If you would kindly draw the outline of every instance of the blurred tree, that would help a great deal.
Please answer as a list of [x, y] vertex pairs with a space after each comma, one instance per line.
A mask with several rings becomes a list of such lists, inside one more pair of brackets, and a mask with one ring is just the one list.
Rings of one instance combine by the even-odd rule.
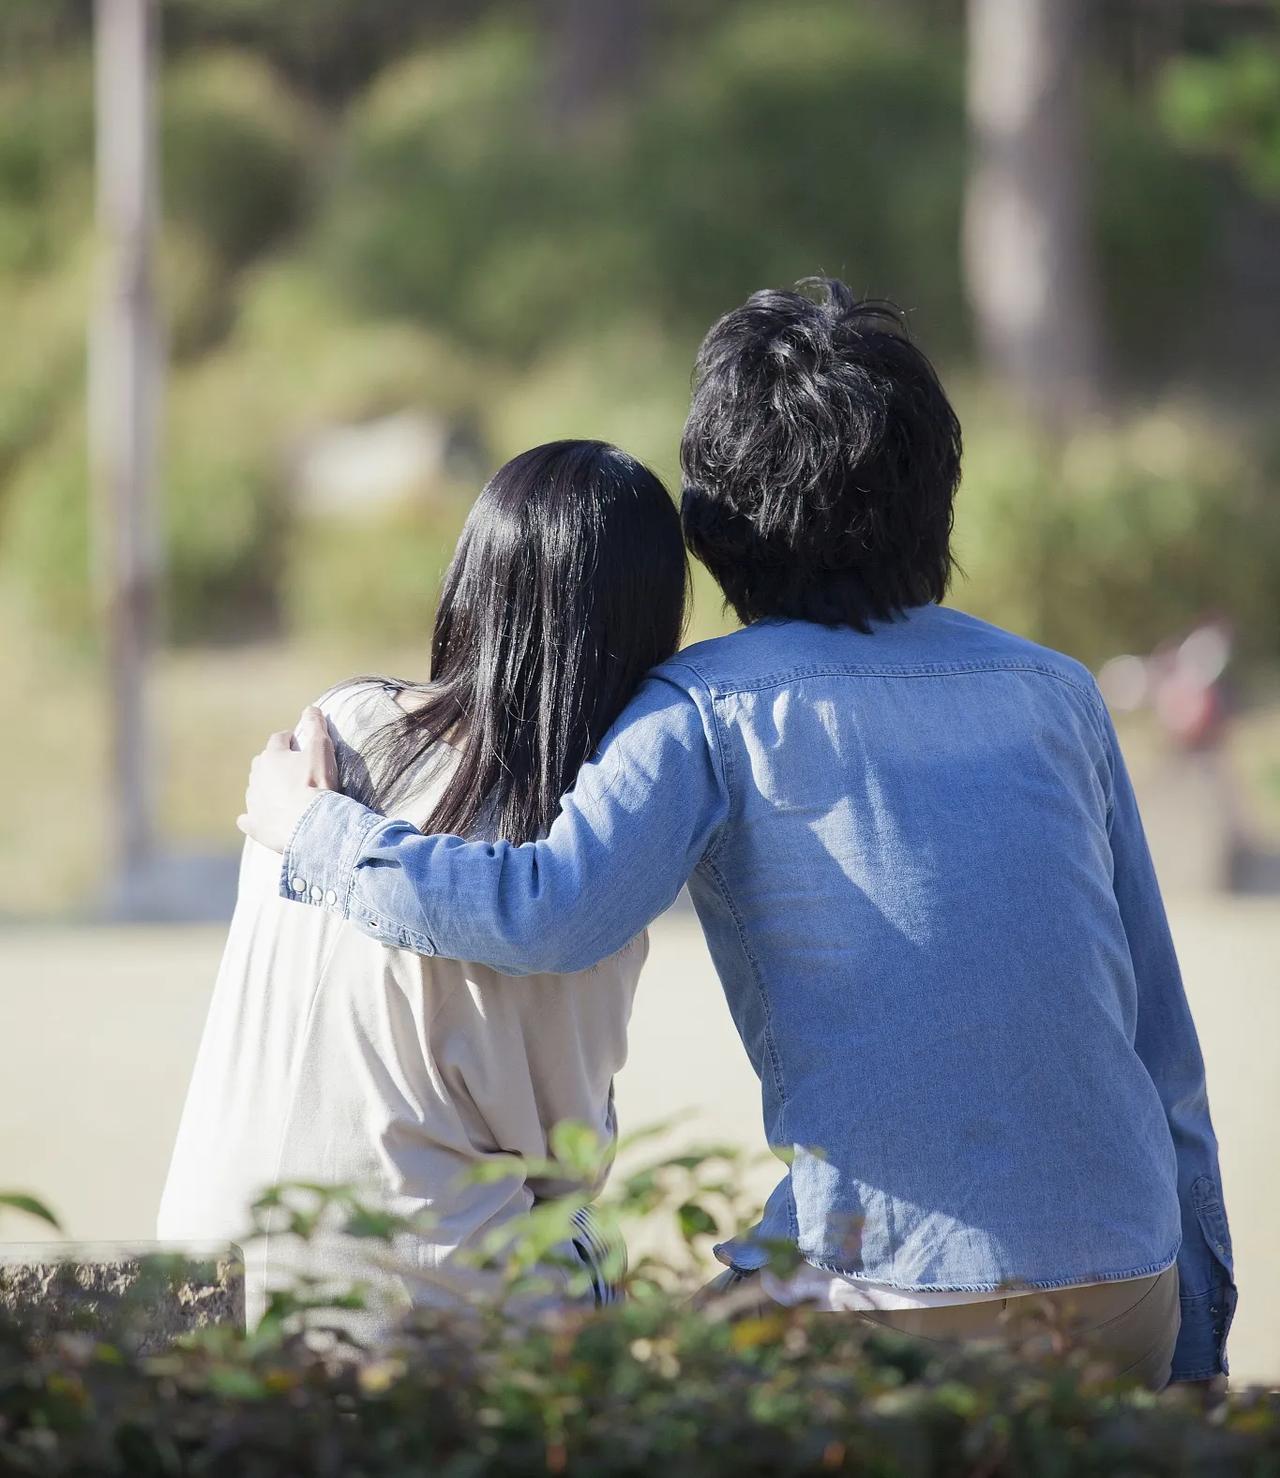
[[17, 70], [33, 56], [67, 46], [88, 36], [91, 28], [93, 0], [5, 0], [0, 9], [0, 70]]
[[1270, 32], [1233, 39], [1216, 54], [1179, 57], [1168, 66], [1161, 84], [1161, 111], [1175, 136], [1191, 146], [1229, 158], [1252, 188], [1265, 198], [1280, 199], [1280, 6], [1273, 8]]
[[569, 137], [580, 134], [612, 99], [633, 95], [648, 58], [649, 10], [646, 0], [542, 0], [549, 52], [548, 109], [554, 131]]
[[[270, 631], [280, 618], [376, 638], [401, 608], [421, 621], [455, 510], [428, 508], [416, 525], [376, 530], [396, 579], [375, 609], [366, 592], [325, 572], [350, 549], [335, 530], [306, 527], [290, 496], [296, 451], [317, 428], [413, 409], [480, 426], [496, 458], [550, 434], [605, 433], [672, 472], [691, 357], [706, 324], [753, 289], [825, 269], [902, 303], [961, 395], [976, 394], [959, 251], [966, 159], [963, 9], [956, 0], [628, 0], [428, 0], [163, 0], [166, 28], [159, 122], [166, 198], [157, 265], [173, 350], [161, 478], [169, 561], [161, 602], [170, 639], [221, 640]], [[1221, 72], [1237, 44], [1266, 59], [1275, 55], [1275, 8], [1198, 0], [1071, 0], [1049, 19], [1090, 4], [1088, 108], [1083, 122], [1053, 97], [1025, 105], [1022, 137], [987, 136], [1006, 201], [1030, 212], [1021, 247], [1033, 262], [1064, 186], [1035, 110], [1087, 129], [1087, 186], [1077, 177], [1071, 219], [1092, 241], [1111, 384], [1158, 398], [1172, 381], [1232, 402], [1214, 465], [1239, 446], [1274, 481], [1275, 469], [1245, 436], [1251, 406], [1269, 418], [1280, 310], [1275, 206], [1239, 187], [1209, 151], [1243, 161], [1269, 139], [1259, 90]], [[0, 365], [0, 595], [71, 644], [99, 638], [84, 591], [83, 321], [91, 279], [92, 108], [85, 0], [0, 0], [0, 315], [16, 348]], [[1051, 461], [1001, 397], [967, 414], [967, 564], [990, 612], [1081, 652], [1222, 606], [1275, 644], [1262, 607], [1280, 547], [1255, 519], [1252, 485], [1203, 467], [1150, 477], [1134, 462], [1106, 482]], [[1194, 128], [1180, 103], [1177, 144], [1151, 99], [1172, 50], [1213, 83], [1217, 123]], [[1048, 268], [1033, 346], [1055, 350], [1083, 295]], [[581, 125], [559, 136], [548, 125], [549, 73], [577, 58]], [[597, 78], [590, 48], [611, 31], [641, 44], [603, 59], [624, 72]], [[1210, 546], [1222, 591], [1201, 589], [1195, 549]], [[987, 0], [1003, 62], [1022, 44]], [[998, 304], [1004, 260], [989, 252], [977, 265]], [[1019, 27], [1046, 4], [1009, 7]]]
[[171, 53], [228, 44], [257, 53], [311, 94], [325, 101], [342, 102], [371, 79], [381, 68], [427, 41], [437, 41], [478, 22], [494, 0], [434, 0], [424, 5], [402, 0], [166, 0], [166, 47]]
[[1086, 48], [1086, 0], [968, 0], [968, 103], [972, 157], [964, 220], [964, 254], [967, 287], [981, 349], [997, 375], [1024, 396], [1043, 419], [1058, 424], [1087, 408], [1098, 398], [1100, 356], [1095, 287], [1087, 207], [1081, 97]]
[[153, 852], [155, 771], [149, 701], [149, 671], [155, 638], [154, 613], [161, 555], [154, 511], [159, 402], [163, 370], [155, 265], [157, 179], [154, 107], [158, 0], [97, 0], [95, 15], [97, 216], [101, 251], [98, 299], [91, 327], [89, 392], [90, 471], [95, 507], [94, 567], [105, 645], [110, 757], [109, 783], [113, 886], [121, 897], [139, 880]]
[[306, 199], [308, 176], [325, 137], [319, 121], [273, 69], [251, 54], [218, 51], [182, 59], [166, 68], [160, 125], [166, 217], [195, 231], [228, 268], [238, 267], [271, 247], [300, 221]]

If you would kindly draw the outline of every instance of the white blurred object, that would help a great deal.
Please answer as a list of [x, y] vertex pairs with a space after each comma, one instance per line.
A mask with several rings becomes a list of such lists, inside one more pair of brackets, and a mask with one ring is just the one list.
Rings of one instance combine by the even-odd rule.
[[327, 427], [314, 434], [300, 450], [296, 463], [295, 482], [299, 507], [306, 513], [357, 517], [403, 504], [444, 479], [452, 435], [444, 420], [406, 409], [371, 421]]
[[1110, 708], [1116, 711], [1134, 712], [1148, 701], [1151, 687], [1146, 660], [1135, 655], [1127, 654], [1109, 659], [1099, 671], [1097, 680], [1104, 698]]
[[1179, 646], [1176, 659], [1178, 667], [1190, 678], [1204, 685], [1215, 683], [1225, 672], [1231, 653], [1231, 636], [1223, 623], [1210, 623], [1198, 627]]

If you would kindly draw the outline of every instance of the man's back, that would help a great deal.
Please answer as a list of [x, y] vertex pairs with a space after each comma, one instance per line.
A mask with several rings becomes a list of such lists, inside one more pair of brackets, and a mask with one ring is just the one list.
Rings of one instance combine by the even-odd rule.
[[516, 848], [417, 836], [342, 799], [308, 794], [319, 757], [266, 757], [280, 780], [250, 787], [250, 819], [364, 931], [420, 951], [481, 959], [508, 973], [580, 969], [607, 955], [690, 884], [746, 1047], [762, 1079], [767, 1134], [794, 1162], [767, 1208], [763, 1237], [724, 1249], [741, 1270], [759, 1264], [775, 1236], [833, 1272], [904, 1288], [979, 1293], [1009, 1280], [1059, 1287], [1177, 1265], [1181, 1332], [1164, 1327], [1154, 1350], [1175, 1340], [1173, 1379], [1204, 1379], [1225, 1370], [1225, 1340], [1237, 1297], [1203, 1065], [1131, 786], [1092, 678], [1071, 661], [943, 608], [953, 567], [951, 537], [961, 466], [962, 429], [935, 371], [895, 310], [825, 278], [791, 291], [761, 290], [715, 323], [700, 345], [681, 449], [681, 521], [687, 548], [709, 571], [746, 629], [683, 654], [654, 672], [579, 776], [545, 839]]
[[[1124, 921], [1114, 888], [1110, 824], [1113, 762], [1107, 720], [1091, 676], [1076, 663], [954, 611], [928, 604], [867, 633], [770, 620], [680, 654], [660, 674], [705, 690], [729, 796], [729, 818], [690, 883], [739, 1030], [762, 1083], [769, 1140], [795, 1157], [760, 1229], [763, 1239], [795, 1240], [809, 1261], [904, 1288], [977, 1288], [1014, 1280], [1043, 1286], [1146, 1274], [1169, 1265], [1180, 1243], [1174, 1150], [1161, 1098], [1135, 1050], [1139, 996]], [[763, 1251], [745, 1241], [725, 1249], [739, 1266], [758, 1266]]]

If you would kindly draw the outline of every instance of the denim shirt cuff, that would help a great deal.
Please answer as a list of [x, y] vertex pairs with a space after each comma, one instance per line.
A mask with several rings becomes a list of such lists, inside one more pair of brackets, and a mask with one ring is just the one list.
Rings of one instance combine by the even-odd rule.
[[717, 1261], [739, 1273], [758, 1272], [769, 1264], [770, 1258], [768, 1250], [752, 1241], [749, 1234], [714, 1245], [712, 1251]]
[[1182, 1295], [1180, 1300], [1181, 1322], [1170, 1378], [1173, 1382], [1206, 1380], [1230, 1373], [1225, 1344], [1237, 1302], [1235, 1284], [1225, 1277], [1207, 1292]]
[[1172, 1381], [1204, 1380], [1228, 1373], [1227, 1341], [1237, 1302], [1230, 1237], [1218, 1182], [1208, 1175], [1200, 1175], [1189, 1189], [1190, 1206], [1194, 1216], [1194, 1228], [1179, 1255], [1181, 1323], [1171, 1374]]
[[385, 818], [348, 797], [332, 791], [319, 791], [303, 814], [283, 855], [279, 886], [280, 895], [293, 901], [308, 903], [349, 918], [357, 873], [356, 865], [370, 831]]

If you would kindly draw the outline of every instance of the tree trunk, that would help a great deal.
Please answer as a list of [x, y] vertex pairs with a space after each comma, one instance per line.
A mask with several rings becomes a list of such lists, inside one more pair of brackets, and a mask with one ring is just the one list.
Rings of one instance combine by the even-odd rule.
[[581, 136], [604, 107], [617, 98], [631, 95], [644, 70], [648, 52], [647, 0], [544, 0], [550, 56], [549, 63], [548, 112], [553, 131], [568, 137]]
[[965, 205], [964, 254], [967, 286], [981, 352], [996, 375], [1022, 395], [1045, 422], [1058, 426], [1101, 401], [1098, 319], [1085, 182], [1086, 168], [1082, 105], [1087, 0], [968, 0], [968, 107], [972, 160]]
[[160, 360], [154, 261], [156, 172], [153, 102], [156, 0], [96, 0], [96, 156], [100, 255], [97, 310], [90, 337], [90, 458], [95, 507], [95, 561], [108, 681], [113, 894], [124, 895], [150, 859], [154, 841], [154, 767], [146, 699], [159, 549], [153, 507]]

